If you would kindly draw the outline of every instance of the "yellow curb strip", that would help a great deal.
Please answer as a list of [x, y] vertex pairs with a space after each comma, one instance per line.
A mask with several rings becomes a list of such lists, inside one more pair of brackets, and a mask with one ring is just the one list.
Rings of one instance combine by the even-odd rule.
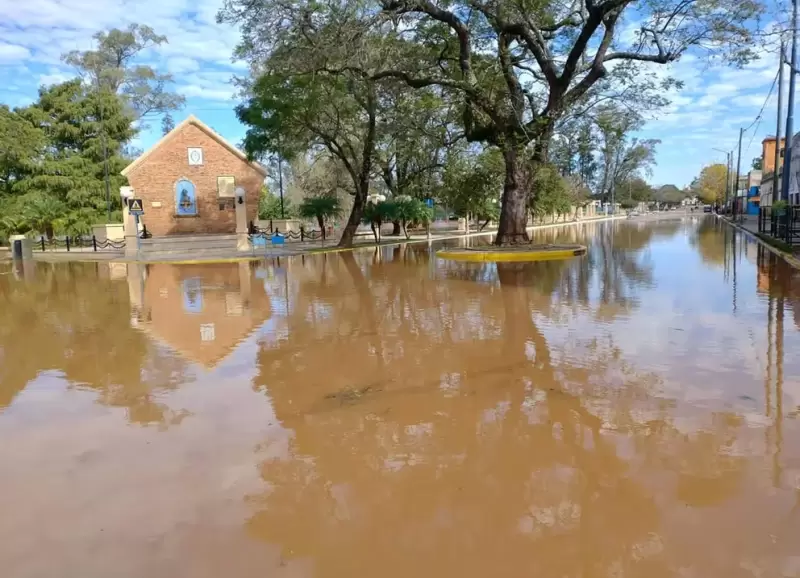
[[474, 262], [529, 262], [551, 260], [558, 260], [569, 259], [583, 254], [587, 251], [585, 247], [577, 247], [573, 249], [545, 250], [535, 251], [488, 251], [478, 250], [462, 251], [442, 250], [437, 252], [436, 256], [443, 259]]

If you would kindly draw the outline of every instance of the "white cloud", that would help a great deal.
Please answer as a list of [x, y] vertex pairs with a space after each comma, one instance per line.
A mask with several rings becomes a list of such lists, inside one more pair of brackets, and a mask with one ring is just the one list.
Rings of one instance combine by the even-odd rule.
[[39, 84], [47, 86], [62, 83], [75, 77], [73, 74], [68, 74], [64, 72], [53, 69], [51, 69], [49, 73], [39, 76]]
[[180, 86], [178, 92], [188, 98], [192, 98], [193, 97], [208, 100], [217, 101], [231, 101], [235, 94], [232, 87], [227, 89], [223, 88], [207, 88], [197, 85], [192, 84], [190, 85], [184, 85]]
[[28, 48], [19, 45], [6, 43], [7, 42], [0, 42], [0, 65], [5, 63], [12, 64], [30, 58], [31, 54]]
[[177, 75], [183, 73], [197, 71], [200, 67], [199, 63], [195, 59], [181, 56], [175, 56], [177, 57], [172, 57], [167, 60], [167, 70], [174, 75]]

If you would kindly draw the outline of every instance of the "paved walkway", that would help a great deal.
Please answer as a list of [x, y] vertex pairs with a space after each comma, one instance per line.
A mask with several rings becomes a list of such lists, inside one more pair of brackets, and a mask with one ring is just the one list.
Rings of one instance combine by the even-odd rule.
[[[323, 252], [336, 252], [375, 247], [374, 237], [370, 236], [358, 236], [352, 248], [341, 249], [336, 246], [338, 240], [305, 242], [290, 242], [282, 247], [271, 246], [254, 248], [249, 252], [238, 252], [225, 249], [215, 250], [205, 250], [201, 247], [194, 248], [201, 254], [192, 251], [176, 253], [147, 260], [145, 253], [137, 260], [126, 258], [123, 251], [110, 251], [74, 250], [69, 252], [62, 250], [34, 251], [35, 260], [50, 262], [79, 261], [103, 261], [152, 263], [156, 262], [187, 263], [240, 261], [313, 254]], [[430, 238], [425, 234], [412, 234], [409, 238], [384, 236], [379, 246], [395, 246], [400, 244], [442, 240], [493, 234], [497, 229], [488, 227], [482, 231], [473, 231], [468, 235], [456, 230], [432, 231]], [[533, 226], [529, 230], [534, 230], [570, 226], [578, 224], [620, 219], [625, 219], [625, 216], [608, 217], [603, 216], [576, 221], [572, 221], [542, 224]], [[682, 213], [665, 214], [662, 218], [683, 216]]]

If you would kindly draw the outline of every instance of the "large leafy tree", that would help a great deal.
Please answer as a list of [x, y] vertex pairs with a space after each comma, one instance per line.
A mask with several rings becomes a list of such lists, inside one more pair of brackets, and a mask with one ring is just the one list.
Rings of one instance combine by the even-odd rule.
[[726, 165], [717, 163], [709, 165], [703, 168], [696, 182], [694, 188], [697, 193], [706, 204], [712, 204], [720, 202], [724, 199], [726, 191], [728, 178], [728, 173]]
[[639, 114], [619, 106], [612, 105], [601, 107], [595, 121], [597, 126], [601, 157], [601, 179], [596, 191], [607, 200], [624, 185], [629, 185], [632, 179], [639, 177], [640, 173], [648, 173], [655, 162], [655, 147], [660, 141], [653, 139], [640, 140], [631, 136], [633, 132], [641, 128], [643, 123]]
[[20, 184], [25, 178], [34, 173], [41, 159], [45, 143], [44, 131], [32, 125], [16, 112], [11, 110], [6, 105], [0, 105], [0, 197], [4, 195], [9, 196]]
[[[540, 163], [548, 161], [548, 147], [558, 120], [575, 109], [588, 110], [600, 100], [612, 99], [657, 104], [663, 102], [659, 92], [675, 84], [670, 79], [660, 80], [648, 66], [673, 62], [691, 48], [738, 63], [751, 58], [752, 38], [750, 23], [762, 10], [756, 0], [655, 0], [643, 4], [632, 0], [585, 0], [578, 2], [515, 0], [455, 0], [443, 3], [430, 0], [387, 0], [346, 4], [299, 0], [269, 0], [255, 4], [246, 0], [227, 0], [220, 17], [239, 24], [243, 31], [242, 52], [257, 68], [274, 50], [274, 39], [303, 21], [306, 32], [317, 31], [350, 9], [349, 22], [357, 22], [380, 34], [383, 46], [394, 45], [380, 54], [381, 60], [362, 67], [363, 55], [371, 53], [362, 45], [364, 35], [335, 37], [336, 43], [324, 42], [325, 53], [336, 54], [335, 69], [350, 71], [370, 80], [397, 79], [416, 89], [435, 89], [454, 96], [461, 105], [461, 122], [467, 139], [495, 146], [502, 151], [505, 168], [503, 200], [497, 244], [527, 243], [526, 210], [530, 185], [529, 158]], [[623, 34], [623, 17], [627, 14], [640, 25], [633, 35]]]
[[[101, 217], [107, 202], [104, 180], [104, 158], [107, 153], [110, 184], [114, 191], [126, 181], [119, 174], [127, 162], [122, 156], [123, 145], [133, 136], [132, 119], [119, 97], [107, 91], [95, 91], [77, 79], [58, 85], [40, 88], [38, 101], [17, 112], [33, 129], [44, 134], [45, 146], [35, 172], [20, 182], [18, 187], [20, 193], [50, 196], [71, 214], [72, 233], [86, 232], [91, 224]], [[115, 208], [120, 204], [117, 195], [112, 195], [110, 201]]]
[[[240, 54], [258, 60], [259, 77], [243, 83], [249, 98], [237, 110], [238, 118], [249, 126], [244, 143], [247, 154], [259, 158], [275, 153], [289, 160], [299, 155], [325, 153], [343, 166], [351, 180], [349, 191], [353, 198], [352, 209], [340, 241], [341, 246], [351, 245], [369, 193], [373, 172], [378, 122], [382, 105], [378, 95], [378, 82], [362, 72], [373, 67], [379, 51], [379, 39], [369, 34], [361, 21], [360, 7], [355, 4], [340, 5], [329, 14], [330, 18], [324, 21], [313, 17], [314, 9], [276, 2], [258, 26], [267, 31], [267, 55], [260, 49], [245, 43], [239, 49]], [[346, 62], [354, 63], [353, 67], [343, 66]]]
[[[376, 148], [376, 164], [389, 195], [396, 197], [407, 195], [419, 200], [431, 198], [433, 191], [440, 185], [446, 156], [451, 148], [462, 138], [453, 122], [453, 110], [447, 100], [433, 91], [414, 91], [404, 84], [395, 82], [389, 83], [384, 82], [379, 85], [379, 97], [383, 103], [381, 116], [379, 120]], [[393, 234], [400, 235], [402, 231], [401, 220], [395, 220]]]
[[455, 215], [466, 219], [468, 228], [472, 218], [486, 223], [499, 217], [499, 199], [502, 192], [503, 180], [502, 159], [496, 151], [488, 150], [482, 151], [478, 154], [463, 150], [451, 152], [447, 160], [443, 176], [443, 182], [438, 194], [440, 201], [453, 210]]
[[62, 61], [75, 67], [86, 82], [97, 89], [103, 89], [122, 96], [137, 119], [154, 114], [167, 114], [181, 108], [185, 101], [184, 97], [169, 90], [172, 80], [171, 75], [159, 73], [151, 66], [137, 61], [145, 50], [167, 43], [167, 37], [157, 34], [148, 26], [132, 23], [126, 30], [114, 29], [98, 32], [94, 35], [95, 49], [83, 51], [74, 50], [62, 55]]

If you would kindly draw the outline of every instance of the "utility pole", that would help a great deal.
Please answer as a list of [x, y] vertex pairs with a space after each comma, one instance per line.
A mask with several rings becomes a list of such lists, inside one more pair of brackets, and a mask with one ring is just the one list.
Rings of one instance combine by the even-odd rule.
[[729, 150], [726, 154], [726, 173], [725, 196], [724, 203], [726, 206], [730, 198], [730, 189], [732, 166], [732, 154]]
[[788, 106], [785, 135], [784, 159], [782, 189], [782, 199], [789, 200], [789, 187], [791, 164], [791, 145], [793, 133], [793, 124], [796, 74], [797, 62], [797, 29], [798, 7], [798, 0], [793, 0], [792, 5], [792, 49], [790, 67]]
[[737, 159], [736, 172], [734, 176], [734, 193], [733, 210], [732, 214], [734, 222], [736, 219], [736, 215], [737, 211], [736, 208], [738, 199], [739, 191], [738, 192], [739, 184], [739, 177], [741, 166], [741, 155], [742, 141], [744, 130], [745, 129], [741, 128], [740, 129], [738, 144], [738, 154]]
[[785, 43], [782, 38], [780, 45], [778, 85], [776, 135], [776, 143], [774, 157], [774, 162], [772, 196], [772, 202], [779, 199], [786, 200], [783, 196], [783, 189], [778, 189], [779, 178], [780, 156], [781, 126], [783, 107], [782, 98], [783, 94], [783, 79], [785, 48]]
[[[727, 169], [726, 192], [726, 205], [731, 202], [733, 177], [733, 153], [734, 152], [730, 151], [726, 153], [727, 155]], [[730, 208], [732, 211], [732, 206]]]

